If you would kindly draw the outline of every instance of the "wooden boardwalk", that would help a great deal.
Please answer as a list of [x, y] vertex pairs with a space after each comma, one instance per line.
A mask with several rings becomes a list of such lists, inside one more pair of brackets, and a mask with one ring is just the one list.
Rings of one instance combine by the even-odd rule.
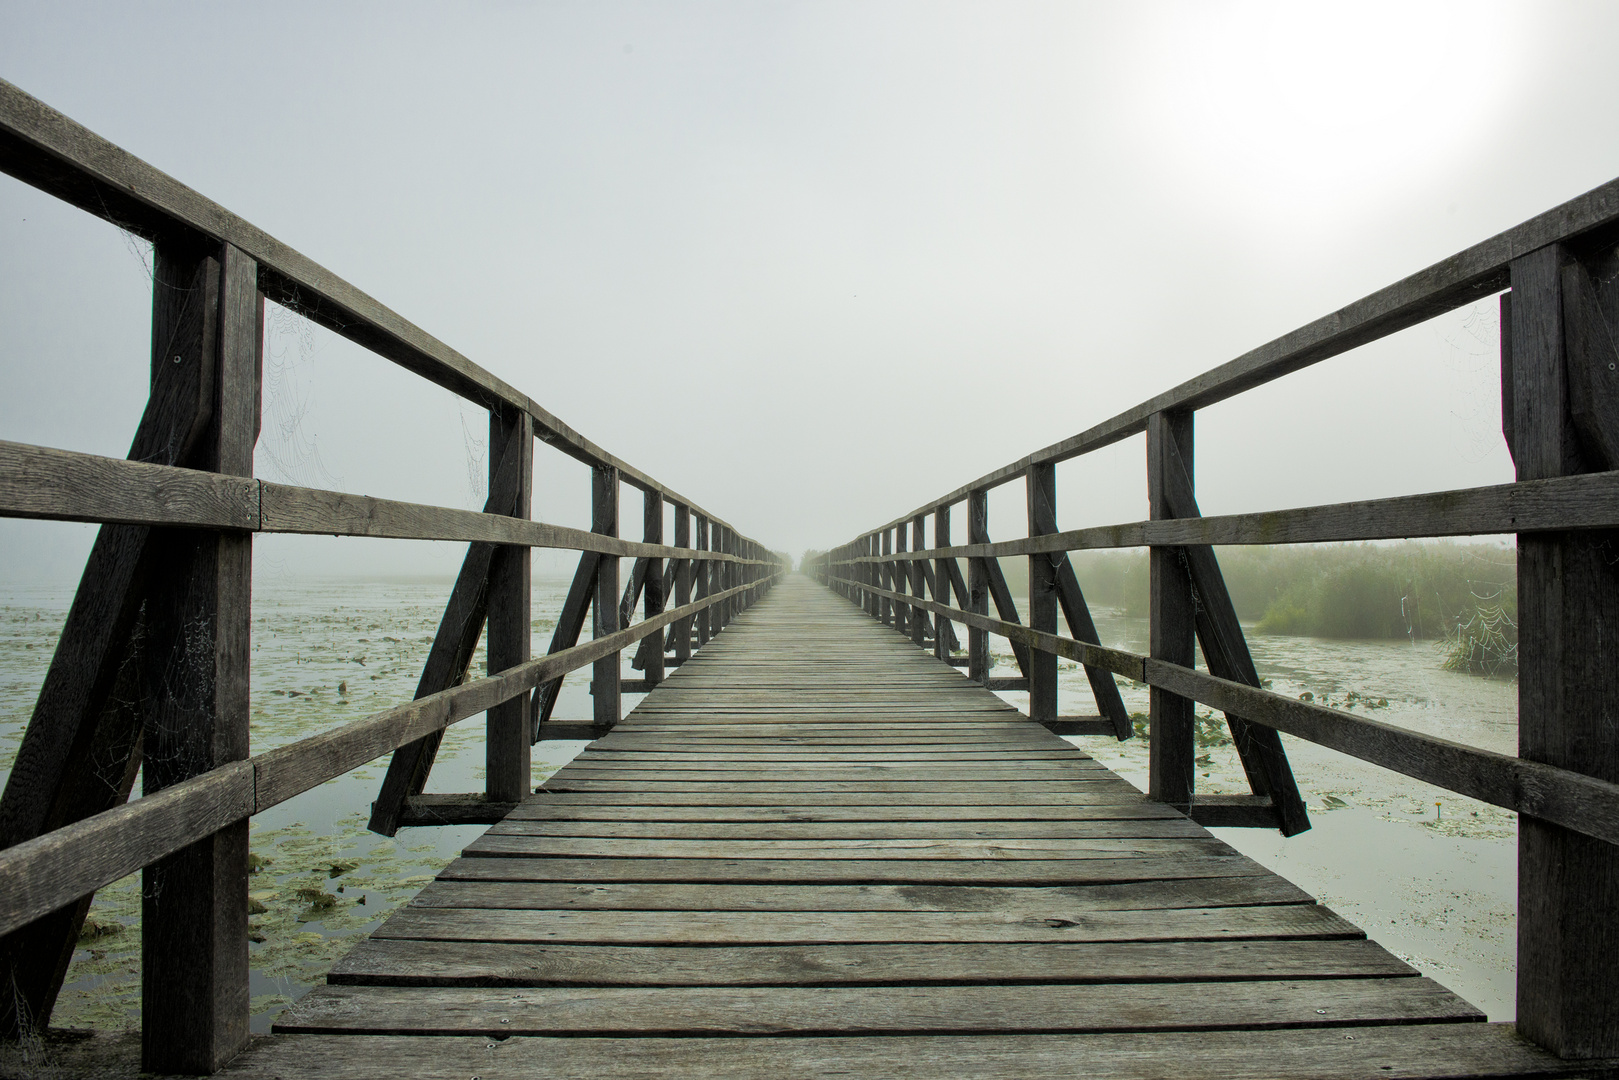
[[1094, 761], [810, 580], [792, 575], [461, 857], [380, 928], [227, 1069], [227, 1075], [351, 1077], [926, 1076], [1392, 1076], [1567, 1075], [1568, 1068], [1368, 940], [1358, 928], [1173, 811], [1151, 801]]

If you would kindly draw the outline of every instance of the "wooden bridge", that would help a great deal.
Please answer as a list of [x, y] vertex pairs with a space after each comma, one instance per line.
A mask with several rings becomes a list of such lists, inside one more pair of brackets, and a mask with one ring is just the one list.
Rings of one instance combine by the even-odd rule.
[[[95, 889], [142, 869], [142, 1034], [82, 1043], [70, 1073], [208, 1073], [248, 1077], [777, 1075], [1350, 1077], [1611, 1076], [1619, 1056], [1619, 685], [1603, 644], [1619, 631], [1619, 351], [1619, 180], [849, 541], [789, 577], [783, 557], [575, 432], [536, 403], [339, 278], [7, 83], [0, 83], [0, 168], [154, 243], [152, 394], [127, 460], [0, 441], [0, 515], [103, 522], [0, 805], [0, 1026], [25, 1049], [50, 1015]], [[1211, 545], [1518, 533], [1522, 753], [1503, 757], [1261, 689]], [[1193, 480], [1194, 410], [1469, 302], [1502, 294], [1504, 433], [1520, 472], [1514, 485], [1221, 518], [1200, 517]], [[1207, 825], [1308, 829], [1280, 733], [1304, 738], [1520, 813], [1518, 1022], [1487, 1025], [1476, 1010], [1205, 830]], [[468, 547], [413, 702], [255, 755], [247, 727], [252, 536], [272, 532], [435, 539]], [[489, 498], [483, 514], [271, 483], [252, 477], [266, 297], [490, 410]], [[248, 1038], [247, 818], [389, 753], [372, 829], [477, 821], [494, 826], [257, 1040]], [[1063, 461], [1145, 432], [1151, 520], [1060, 532], [1053, 470]], [[1100, 642], [1067, 552], [1128, 545], [1152, 548], [1152, 644], [1145, 657]], [[1139, 793], [1060, 736], [1131, 736], [1115, 676], [1151, 686], [1150, 791]], [[591, 531], [530, 520], [536, 437], [591, 466]], [[1253, 792], [1216, 798], [1194, 791], [1192, 705], [1224, 711]], [[452, 796], [423, 794], [444, 728], [486, 713], [487, 790]], [[546, 653], [531, 656], [529, 554], [535, 546], [578, 550], [580, 564]], [[1013, 480], [1027, 485], [1028, 536], [994, 543], [986, 532], [990, 491]], [[550, 737], [594, 740], [576, 760], [531, 792], [531, 744]], [[1062, 716], [1055, 681], [1059, 656], [1085, 666], [1097, 712]], [[591, 668], [592, 718], [553, 717], [563, 677]], [[1029, 610], [1021, 614], [999, 570], [1002, 557], [1030, 559]], [[620, 485], [643, 493], [642, 540], [619, 537]], [[1010, 641], [1020, 677], [990, 677], [989, 634]], [[966, 504], [968, 544], [951, 543], [952, 505]], [[1028, 690], [1027, 714], [1004, 703], [994, 689]], [[623, 690], [649, 691], [626, 717]], [[489, 671], [468, 671], [481, 639]]]

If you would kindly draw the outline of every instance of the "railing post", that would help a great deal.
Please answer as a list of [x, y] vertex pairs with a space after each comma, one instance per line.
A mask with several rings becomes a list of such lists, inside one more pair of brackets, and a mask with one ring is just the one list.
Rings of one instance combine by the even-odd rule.
[[[1029, 584], [1029, 625], [1032, 629], [1051, 634], [1057, 634], [1058, 604], [1055, 567], [1049, 554], [1039, 553], [1028, 556]], [[1058, 714], [1057, 654], [1031, 647], [1029, 670], [1029, 716], [1035, 720], [1054, 720]], [[1031, 537], [1042, 534], [1037, 507], [1042, 501], [1055, 512], [1055, 468], [1052, 463], [1029, 465], [1026, 475], [1028, 533]]]
[[[251, 534], [176, 531], [165, 540], [154, 579], [165, 586], [153, 591], [146, 608], [148, 681], [156, 696], [146, 715], [142, 773], [146, 795], [249, 755], [249, 680], [251, 616]], [[244, 819], [147, 867], [142, 874], [142, 1069], [151, 1073], [210, 1073], [221, 1067], [247, 1042], [249, 998], [248, 925], [248, 822]], [[251, 476], [258, 429], [263, 322], [256, 263], [228, 243], [203, 254], [177, 252], [158, 242], [153, 335], [155, 364], [196, 364], [214, 367], [214, 412], [205, 439], [202, 467], [237, 476]], [[181, 305], [165, 294], [177, 280], [197, 290]]]
[[[951, 581], [950, 572], [952, 560], [940, 557], [935, 560], [935, 588], [934, 599], [945, 606], [951, 606]], [[935, 638], [935, 657], [945, 662], [951, 661], [951, 624], [943, 615], [937, 615], [934, 620]], [[946, 505], [936, 509], [934, 516], [934, 546], [938, 548], [950, 546], [950, 507]]]
[[[909, 591], [909, 573], [910, 563], [897, 559], [892, 562], [893, 570], [892, 592], [903, 595]], [[909, 635], [912, 611], [909, 605], [901, 601], [896, 601], [894, 607], [894, 626], [900, 633]], [[893, 554], [904, 554], [907, 550], [907, 527], [902, 523], [893, 529], [894, 542]]]
[[[598, 567], [595, 596], [592, 607], [592, 636], [597, 639], [617, 632], [620, 597], [619, 556], [602, 556]], [[591, 690], [593, 695], [593, 721], [599, 725], [615, 725], [621, 717], [621, 666], [619, 653], [594, 661]], [[592, 504], [592, 531], [610, 536], [619, 536], [619, 471], [612, 466], [594, 466], [593, 471]]]
[[[663, 590], [664, 569], [662, 558], [649, 558], [647, 563], [643, 610], [646, 617], [650, 618], [663, 612], [665, 605]], [[646, 543], [662, 545], [663, 541], [663, 497], [660, 492], [648, 491], [644, 493], [643, 538]], [[649, 690], [664, 679], [664, 654], [661, 630], [656, 644], [645, 653], [644, 677]]]
[[[874, 588], [880, 587], [880, 574], [876, 563], [868, 562], [859, 565], [858, 570], [862, 581]], [[877, 534], [868, 534], [856, 549], [858, 553], [872, 558], [878, 554]], [[864, 596], [866, 613], [875, 619], [881, 617], [881, 598], [869, 591]]]
[[[928, 626], [928, 615], [924, 608], [912, 605], [910, 613], [912, 642], [919, 647], [923, 647]], [[909, 573], [911, 594], [919, 599], [926, 599], [924, 562], [912, 561], [906, 564]], [[917, 514], [911, 522], [911, 551], [926, 550], [925, 529], [925, 517]]]
[[[894, 601], [886, 596], [877, 597], [877, 617], [886, 628], [894, 626]], [[894, 581], [889, 580], [889, 569], [894, 563], [885, 561], [870, 563], [877, 576], [877, 588], [894, 592]], [[894, 540], [887, 529], [882, 529], [882, 543], [877, 555], [887, 555], [894, 554]]]
[[[977, 627], [968, 627], [969, 678], [980, 683], [987, 683], [991, 669], [988, 631]], [[970, 492], [967, 500], [969, 544], [987, 544], [988, 491], [983, 489], [977, 489]], [[972, 613], [987, 616], [989, 604], [989, 583], [987, 571], [980, 559], [970, 559], [968, 564], [969, 582], [969, 609]]]
[[[712, 570], [714, 563], [710, 560], [704, 559], [695, 562], [696, 586], [694, 600], [706, 599], [712, 592]], [[710, 526], [708, 518], [701, 514], [695, 514], [696, 532], [694, 549], [704, 551], [710, 550]], [[711, 636], [711, 613], [714, 609], [709, 606], [695, 615], [699, 648], [707, 644]]]
[[[710, 609], [713, 614], [711, 621], [711, 633], [716, 635], [723, 630], [729, 620], [730, 600], [720, 600]], [[729, 554], [729, 530], [724, 526], [714, 522], [711, 526], [711, 549], [721, 554]], [[715, 580], [714, 593], [723, 593], [730, 585], [730, 562], [715, 561], [712, 570]]]
[[[1193, 701], [1154, 687], [1150, 691], [1149, 797], [1186, 810], [1191, 804], [1194, 781]], [[1150, 554], [1150, 655], [1156, 659], [1190, 668], [1195, 662], [1195, 613], [1191, 580], [1179, 548], [1152, 547]], [[1155, 520], [1172, 517], [1166, 491], [1166, 448], [1172, 440], [1189, 478], [1193, 476], [1193, 415], [1190, 411], [1156, 412], [1149, 417], [1147, 431], [1147, 468], [1150, 517]]]
[[[677, 567], [675, 577], [675, 602], [677, 608], [692, 603], [693, 562], [689, 559], [683, 559]], [[689, 507], [677, 503], [674, 507], [674, 546], [682, 548], [692, 548], [691, 527], [691, 513]], [[688, 617], [675, 624], [675, 660], [681, 664], [691, 657], [692, 619]]]
[[[531, 548], [503, 545], [495, 549], [490, 562], [486, 657], [491, 674], [528, 661], [531, 654]], [[488, 710], [486, 736], [486, 796], [494, 802], [518, 802], [531, 792], [531, 744], [526, 694]], [[490, 489], [496, 488], [496, 473], [504, 464], [505, 455], [514, 455], [519, 474], [513, 517], [529, 518], [532, 511], [533, 428], [530, 415], [497, 408], [491, 411], [489, 451]]]
[[[1605, 530], [1568, 533], [1518, 533], [1519, 756], [1619, 783], [1619, 669], [1612, 660], [1619, 632], [1619, 532]], [[1551, 245], [1512, 260], [1510, 301], [1503, 304], [1503, 394], [1509, 440], [1520, 481], [1619, 468], [1619, 422], [1615, 422], [1613, 328], [1619, 325], [1619, 306], [1611, 288], [1598, 290], [1587, 267], [1562, 245]], [[1619, 1057], [1619, 846], [1520, 814], [1517, 1009], [1518, 1032], [1566, 1058]], [[1612, 247], [1600, 253], [1611, 269]]]

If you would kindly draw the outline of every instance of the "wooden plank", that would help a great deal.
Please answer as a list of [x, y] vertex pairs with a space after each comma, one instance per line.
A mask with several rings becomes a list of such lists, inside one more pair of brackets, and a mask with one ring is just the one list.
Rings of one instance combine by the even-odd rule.
[[1482, 1021], [1483, 1015], [1429, 979], [1294, 980], [1185, 984], [910, 987], [634, 988], [512, 988], [496, 1000], [479, 988], [317, 987], [278, 1018], [274, 1031], [288, 1033], [550, 1035], [584, 1036], [851, 1035], [910, 1035], [930, 1033], [1101, 1032], [1334, 1026], [1355, 1023]]
[[1270, 873], [1248, 859], [1227, 855], [1075, 859], [945, 860], [880, 860], [528, 858], [467, 857], [454, 861], [439, 875], [441, 880], [616, 882], [679, 882], [691, 884], [746, 884], [1070, 886], [1109, 883], [1260, 876]]
[[836, 911], [945, 911], [1032, 915], [1105, 910], [1151, 910], [1311, 903], [1311, 898], [1289, 882], [1273, 875], [1267, 876], [1045, 888], [857, 886], [820, 885], [816, 886], [646, 884], [581, 884], [538, 882], [435, 881], [410, 901], [413, 908], [451, 908], [583, 910]]
[[804, 840], [711, 840], [539, 837], [488, 832], [474, 841], [463, 852], [469, 857], [522, 857], [545, 858], [685, 859], [966, 860], [1005, 859], [1083, 860], [1187, 854], [1219, 857], [1231, 850], [1213, 837], [1051, 839], [1019, 840], [926, 839]]
[[1184, 819], [1107, 819], [1099, 821], [1037, 822], [955, 822], [898, 823], [889, 821], [839, 822], [671, 822], [661, 818], [641, 821], [543, 821], [531, 819], [503, 820], [488, 835], [505, 836], [689, 839], [804, 840], [820, 839], [901, 840], [930, 839], [957, 841], [990, 840], [1081, 839], [1097, 837], [1206, 837], [1204, 830]]
[[663, 945], [713, 945], [1156, 941], [1209, 941], [1287, 938], [1345, 939], [1365, 936], [1357, 927], [1328, 910], [1312, 903], [1243, 907], [1076, 911], [1057, 905], [1044, 914], [940, 911], [818, 912], [808, 919], [804, 912], [626, 911], [555, 911], [408, 907], [397, 910], [371, 937], [435, 940]]
[[259, 1042], [225, 1074], [242, 1080], [316, 1074], [328, 1080], [361, 1080], [381, 1074], [441, 1080], [462, 1080], [475, 1067], [483, 1077], [543, 1075], [556, 1080], [595, 1080], [604, 1075], [641, 1078], [681, 1075], [713, 1077], [717, 1080], [762, 1076], [895, 1076], [981, 1080], [1068, 1080], [1077, 1075], [1101, 1080], [1191, 1076], [1199, 1080], [1268, 1080], [1277, 1076], [1308, 1076], [1326, 1080], [1366, 1080], [1396, 1069], [1401, 1076], [1455, 1080], [1491, 1077], [1598, 1075], [1597, 1066], [1574, 1066], [1518, 1037], [1510, 1024], [1465, 1023], [1399, 1026], [1384, 1025], [1272, 1030], [985, 1036], [601, 1039], [367, 1036], [363, 1060], [353, 1057], [353, 1038], [338, 1036], [288, 1036]]

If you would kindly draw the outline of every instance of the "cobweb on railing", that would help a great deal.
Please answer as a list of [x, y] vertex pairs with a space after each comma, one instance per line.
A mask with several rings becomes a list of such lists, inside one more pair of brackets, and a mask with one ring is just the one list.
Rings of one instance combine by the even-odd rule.
[[1499, 389], [1500, 324], [1497, 303], [1492, 299], [1452, 313], [1433, 324], [1433, 332], [1446, 346], [1446, 366], [1449, 373], [1450, 402], [1448, 411], [1452, 446], [1469, 463], [1480, 462], [1503, 446]]
[[311, 390], [311, 372], [318, 350], [318, 340], [313, 323], [285, 307], [266, 301], [263, 388], [263, 411], [256, 460], [283, 481], [303, 487], [336, 488], [340, 480], [325, 466], [314, 425], [314, 400]]
[[481, 511], [485, 505], [487, 497], [487, 471], [488, 443], [487, 436], [478, 435], [478, 420], [486, 415], [480, 410], [475, 410], [478, 416], [469, 425], [468, 414], [469, 403], [457, 398], [457, 411], [460, 422], [466, 458], [468, 508]]

